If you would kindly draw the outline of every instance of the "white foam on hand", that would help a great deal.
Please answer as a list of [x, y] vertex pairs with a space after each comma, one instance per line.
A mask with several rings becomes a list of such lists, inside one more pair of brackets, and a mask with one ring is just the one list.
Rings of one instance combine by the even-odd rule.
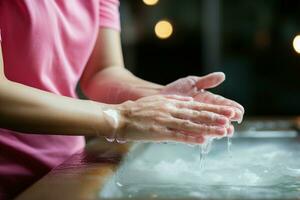
[[103, 113], [105, 117], [105, 118], [112, 127], [113, 128], [113, 132], [111, 133], [111, 137], [105, 137], [107, 141], [112, 142], [113, 142], [117, 139], [116, 136], [116, 129], [118, 128], [119, 124], [119, 117], [120, 119], [119, 112], [117, 110], [111, 109], [106, 109], [108, 110], [104, 110]]

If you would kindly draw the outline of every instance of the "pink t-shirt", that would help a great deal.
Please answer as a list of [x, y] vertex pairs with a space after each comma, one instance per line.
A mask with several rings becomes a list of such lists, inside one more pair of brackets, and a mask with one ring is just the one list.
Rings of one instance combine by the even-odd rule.
[[[95, 44], [99, 26], [120, 30], [119, 19], [119, 0], [0, 0], [0, 24], [5, 75], [10, 80], [57, 94], [76, 98], [75, 88], [78, 82]], [[50, 170], [84, 147], [84, 138], [79, 136], [32, 135], [20, 133], [8, 130], [0, 129], [0, 199], [6, 198], [19, 193]]]

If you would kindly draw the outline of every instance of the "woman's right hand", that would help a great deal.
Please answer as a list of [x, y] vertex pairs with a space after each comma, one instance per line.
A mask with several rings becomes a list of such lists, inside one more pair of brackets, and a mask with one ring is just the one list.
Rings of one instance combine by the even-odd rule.
[[120, 122], [116, 132], [116, 139], [119, 141], [131, 141], [135, 140], [156, 141], [174, 141], [192, 143], [203, 143], [206, 136], [223, 137], [233, 131], [230, 124], [230, 118], [234, 116], [234, 110], [226, 106], [214, 105], [202, 103], [194, 101], [189, 97], [184, 97], [173, 95], [156, 95], [142, 98], [136, 101], [128, 101], [116, 106], [120, 113]]

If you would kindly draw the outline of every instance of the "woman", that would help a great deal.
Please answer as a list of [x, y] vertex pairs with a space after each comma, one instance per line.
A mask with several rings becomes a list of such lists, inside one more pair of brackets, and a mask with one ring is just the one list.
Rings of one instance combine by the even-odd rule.
[[[241, 121], [244, 111], [242, 106], [235, 102], [202, 90], [216, 86], [225, 80], [224, 74], [216, 73], [203, 77], [189, 77], [181, 79], [167, 86], [163, 86], [139, 79], [124, 68], [120, 39], [120, 30], [118, 8], [119, 4], [118, 0], [78, 0], [74, 1], [56, 0], [0, 0], [0, 26], [2, 38], [0, 60], [0, 128], [0, 186], [0, 198], [12, 198], [71, 155], [85, 146], [83, 136], [103, 136], [111, 140], [170, 140], [193, 143], [203, 143], [206, 136], [216, 136], [220, 137], [234, 133], [231, 121]], [[76, 98], [75, 87], [80, 82], [81, 89], [90, 100], [80, 100]]]

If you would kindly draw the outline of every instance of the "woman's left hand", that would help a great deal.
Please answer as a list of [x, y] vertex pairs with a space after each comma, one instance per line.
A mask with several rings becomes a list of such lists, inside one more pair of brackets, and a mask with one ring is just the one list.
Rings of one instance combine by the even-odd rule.
[[194, 76], [190, 76], [183, 78], [179, 79], [176, 81], [169, 84], [162, 89], [161, 94], [174, 94], [184, 96], [188, 96], [193, 97], [195, 101], [211, 104], [224, 106], [233, 108], [235, 110], [235, 114], [231, 120], [241, 122], [243, 118], [244, 113], [244, 109], [241, 105], [234, 101], [212, 93], [205, 90], [206, 89], [214, 88], [222, 83], [225, 79], [225, 74], [221, 72], [215, 72], [202, 77]]

